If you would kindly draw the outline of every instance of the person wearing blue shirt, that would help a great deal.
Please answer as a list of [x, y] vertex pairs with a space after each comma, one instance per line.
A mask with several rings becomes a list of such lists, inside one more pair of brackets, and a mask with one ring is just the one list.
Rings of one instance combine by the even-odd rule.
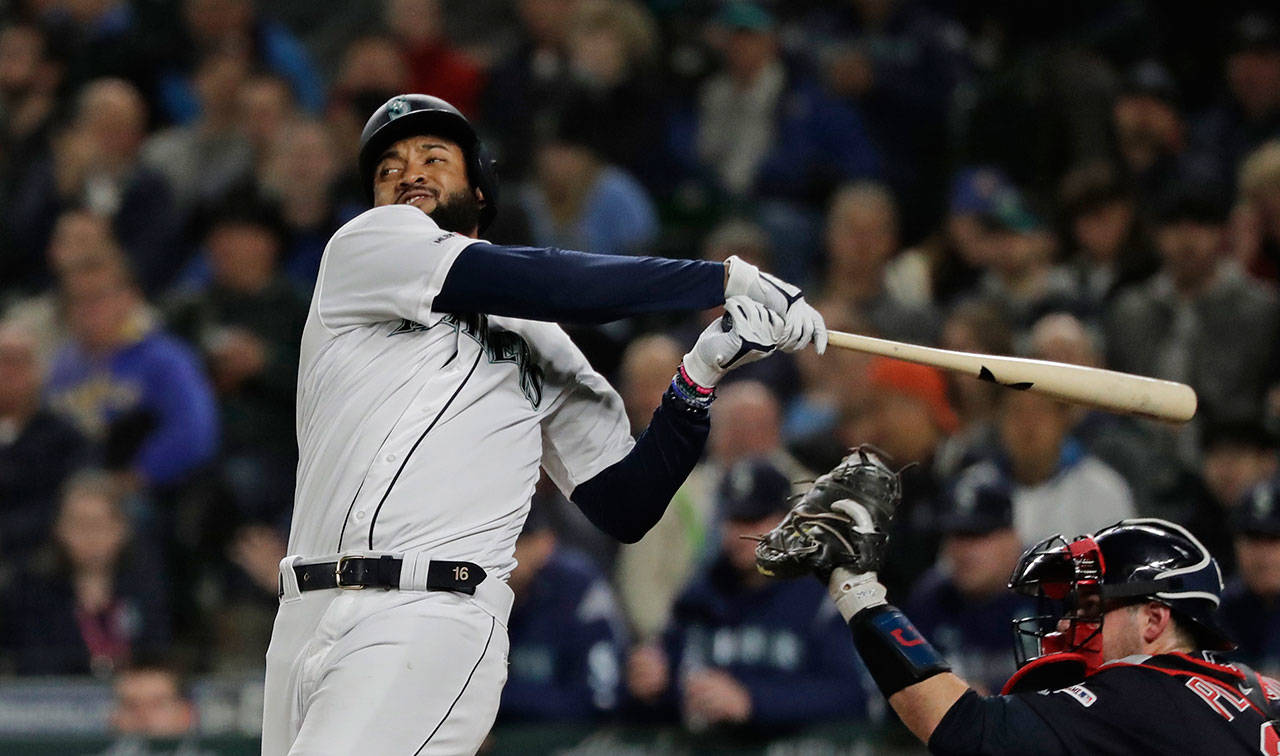
[[749, 459], [730, 468], [718, 490], [722, 515], [721, 546], [708, 571], [693, 580], [676, 602], [661, 648], [645, 646], [633, 651], [628, 663], [628, 688], [638, 704], [637, 716], [661, 719], [679, 716], [687, 727], [696, 731], [716, 727], [778, 734], [808, 725], [839, 720], [857, 720], [866, 716], [866, 695], [861, 685], [862, 669], [850, 651], [849, 633], [820, 588], [805, 582], [771, 581], [756, 570], [752, 536], [768, 532], [785, 514], [791, 486], [786, 477], [767, 462]]
[[1245, 497], [1231, 517], [1231, 529], [1234, 533], [1238, 573], [1227, 585], [1222, 597], [1221, 614], [1238, 646], [1233, 658], [1250, 665], [1262, 673], [1273, 677], [1280, 673], [1280, 477], [1259, 484]]
[[62, 293], [72, 337], [53, 357], [45, 392], [51, 407], [77, 424], [89, 437], [102, 443], [104, 466], [125, 473], [133, 487], [164, 488], [178, 485], [213, 458], [218, 442], [218, 414], [211, 388], [192, 349], [159, 328], [123, 264], [107, 266], [98, 274], [68, 279]]
[[622, 655], [627, 643], [625, 622], [603, 571], [583, 554], [559, 545], [544, 505], [535, 504], [516, 543], [517, 566], [508, 581], [516, 596], [509, 622], [508, 678], [502, 694], [498, 720], [505, 722], [587, 722], [605, 717], [616, 708], [620, 696]]
[[997, 693], [1016, 669], [1008, 640], [1012, 620], [1035, 614], [1032, 600], [1005, 588], [1023, 548], [1014, 524], [1011, 486], [993, 463], [982, 463], [964, 470], [947, 493], [940, 521], [943, 537], [939, 561], [921, 578], [905, 606], [920, 632], [933, 641], [964, 679], [990, 693]]

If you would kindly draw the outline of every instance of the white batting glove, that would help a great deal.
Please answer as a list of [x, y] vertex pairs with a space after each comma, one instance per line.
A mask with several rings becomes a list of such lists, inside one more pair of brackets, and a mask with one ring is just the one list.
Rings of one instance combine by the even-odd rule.
[[733, 297], [726, 302], [724, 315], [705, 329], [690, 352], [683, 356], [684, 371], [694, 383], [707, 388], [714, 387], [728, 371], [763, 358], [776, 349], [783, 336], [784, 318], [746, 297]]
[[827, 331], [822, 315], [806, 302], [799, 288], [759, 269], [736, 256], [729, 256], [725, 263], [727, 270], [725, 289], [726, 298], [745, 296], [784, 317], [784, 337], [778, 347], [788, 352], [799, 351], [812, 342], [819, 354], [824, 353], [827, 345]]

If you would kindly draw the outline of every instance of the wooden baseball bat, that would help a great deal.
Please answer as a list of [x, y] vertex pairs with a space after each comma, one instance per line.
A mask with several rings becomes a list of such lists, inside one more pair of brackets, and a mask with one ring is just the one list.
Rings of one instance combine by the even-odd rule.
[[1166, 421], [1185, 422], [1193, 418], [1197, 405], [1197, 397], [1192, 388], [1184, 384], [1097, 368], [1040, 360], [961, 352], [922, 346], [837, 331], [829, 331], [829, 344], [840, 348], [899, 359], [968, 375], [1013, 389], [1032, 391], [1064, 401], [1121, 413], [1133, 414]]

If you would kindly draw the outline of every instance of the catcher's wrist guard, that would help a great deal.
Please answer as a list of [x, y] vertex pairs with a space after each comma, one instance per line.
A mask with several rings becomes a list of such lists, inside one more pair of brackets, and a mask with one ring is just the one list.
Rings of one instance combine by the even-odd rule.
[[849, 622], [855, 645], [865, 665], [881, 691], [886, 698], [903, 689], [941, 673], [950, 671], [950, 667], [943, 658], [896, 607], [885, 603], [862, 610]]
[[855, 574], [842, 567], [833, 571], [829, 584], [828, 590], [843, 618], [848, 622], [861, 611], [876, 606], [886, 604], [886, 589], [878, 580], [875, 572]]

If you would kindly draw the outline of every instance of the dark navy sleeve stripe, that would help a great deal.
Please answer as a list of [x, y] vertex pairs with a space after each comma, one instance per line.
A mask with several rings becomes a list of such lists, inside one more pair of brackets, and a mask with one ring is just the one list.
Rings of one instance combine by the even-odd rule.
[[480, 242], [467, 247], [453, 263], [440, 292], [434, 299], [432, 309], [438, 312], [458, 313], [477, 312], [535, 320], [577, 323], [601, 323], [656, 312], [706, 309], [724, 304], [724, 265], [714, 262], [646, 257], [602, 255], [550, 248], [501, 246]]
[[709, 413], [689, 409], [668, 390], [645, 431], [640, 435], [631, 451], [622, 459], [575, 487], [570, 498], [596, 527], [625, 543], [635, 543], [658, 522], [670, 501], [701, 457], [710, 428]]

